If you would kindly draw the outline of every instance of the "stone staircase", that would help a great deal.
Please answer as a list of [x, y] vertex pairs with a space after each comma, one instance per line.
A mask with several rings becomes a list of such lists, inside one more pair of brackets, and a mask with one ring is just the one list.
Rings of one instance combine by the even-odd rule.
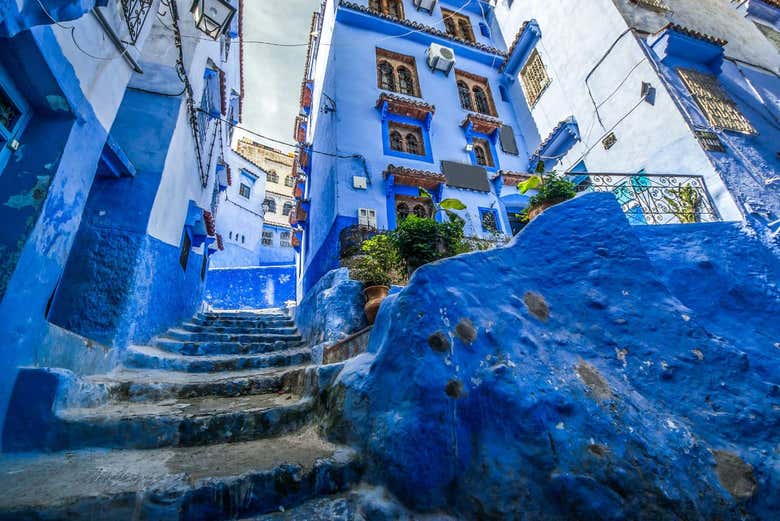
[[78, 518], [143, 519], [232, 519], [262, 514], [293, 506], [314, 496], [342, 491], [357, 479], [359, 467], [356, 455], [348, 448], [335, 446], [319, 438], [314, 426], [312, 389], [307, 387], [310, 352], [290, 319], [281, 309], [252, 312], [203, 313], [166, 332], [148, 345], [129, 347], [123, 366], [111, 373], [82, 379], [82, 391], [55, 410], [46, 424], [4, 442], [7, 453], [0, 456], [0, 519]]

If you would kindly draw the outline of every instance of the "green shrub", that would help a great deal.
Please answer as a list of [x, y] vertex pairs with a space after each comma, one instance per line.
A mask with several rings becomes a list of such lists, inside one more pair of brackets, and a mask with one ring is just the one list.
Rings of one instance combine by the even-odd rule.
[[528, 211], [533, 208], [542, 204], [548, 201], [562, 201], [574, 198], [576, 195], [575, 184], [562, 175], [553, 172], [546, 176], [538, 175], [518, 185], [519, 190], [523, 193], [530, 189], [537, 189], [537, 193], [529, 199], [529, 205], [521, 214], [521, 220], [528, 222]]
[[464, 242], [463, 219], [453, 219], [445, 223], [440, 223], [432, 219], [409, 216], [401, 222], [392, 234], [392, 239], [399, 254], [405, 263], [409, 275], [420, 266], [437, 260], [459, 254], [469, 250], [468, 245]]
[[397, 250], [391, 237], [385, 234], [379, 234], [363, 242], [361, 249], [361, 256], [357, 257], [350, 268], [353, 279], [363, 282], [367, 286], [383, 285], [387, 286], [401, 282], [403, 278], [402, 274], [403, 266]]

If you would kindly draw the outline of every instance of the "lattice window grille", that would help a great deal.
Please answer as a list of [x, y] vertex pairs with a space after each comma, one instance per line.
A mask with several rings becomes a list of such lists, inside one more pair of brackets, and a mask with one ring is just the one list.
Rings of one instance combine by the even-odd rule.
[[748, 134], [752, 134], [756, 132], [754, 128], [747, 119], [743, 116], [734, 102], [723, 89], [715, 76], [688, 69], [678, 69], [681, 78], [709, 122], [713, 127]]
[[538, 51], [534, 50], [520, 73], [523, 85], [528, 101], [531, 106], [535, 105], [542, 93], [550, 83], [550, 79]]
[[646, 8], [659, 11], [667, 11], [670, 9], [663, 0], [632, 0], [632, 2]]

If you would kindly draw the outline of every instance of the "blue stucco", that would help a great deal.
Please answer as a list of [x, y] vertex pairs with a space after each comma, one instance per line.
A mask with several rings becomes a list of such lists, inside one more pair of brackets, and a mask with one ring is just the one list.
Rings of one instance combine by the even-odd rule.
[[[0, 40], [0, 61], [5, 69], [13, 72], [13, 80], [33, 111], [30, 120], [19, 138], [21, 148], [10, 157], [0, 176], [0, 212], [4, 220], [0, 240], [0, 257], [3, 265], [0, 271], [0, 312], [3, 317], [0, 332], [4, 340], [0, 349], [0, 422], [4, 421], [9, 396], [19, 368], [47, 358], [56, 346], [49, 342], [50, 327], [46, 321], [47, 306], [59, 280], [80, 223], [80, 219], [107, 135], [82, 91], [73, 67], [64, 56], [50, 28], [36, 27], [13, 38]], [[77, 367], [81, 362], [78, 357], [72, 357]]]
[[45, 25], [72, 20], [79, 18], [95, 6], [105, 6], [108, 0], [22, 0], [21, 5], [15, 0], [9, 0], [0, 3], [0, 37], [11, 37], [34, 26]]
[[296, 300], [296, 289], [295, 268], [293, 264], [276, 266], [254, 266], [221, 268], [209, 270], [207, 283], [204, 298], [205, 302], [214, 309], [255, 309], [271, 307], [284, 307], [286, 302]]
[[519, 515], [542, 519], [624, 519], [676, 517], [682, 519], [770, 519], [780, 506], [776, 433], [780, 423], [777, 406], [780, 352], [777, 348], [780, 262], [751, 234], [733, 223], [684, 227], [631, 227], [610, 194], [587, 194], [545, 212], [526, 227], [507, 247], [449, 258], [418, 269], [405, 289], [383, 302], [366, 353], [346, 363], [327, 397], [334, 408], [329, 434], [362, 449], [369, 468], [366, 480], [386, 486], [409, 506], [426, 512], [443, 509], [462, 518], [505, 519]]

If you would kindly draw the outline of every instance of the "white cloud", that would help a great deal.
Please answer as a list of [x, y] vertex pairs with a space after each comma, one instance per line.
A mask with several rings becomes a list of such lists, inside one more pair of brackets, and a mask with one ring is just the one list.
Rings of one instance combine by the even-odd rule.
[[[292, 142], [293, 124], [299, 109], [300, 86], [303, 76], [306, 47], [279, 47], [245, 43], [244, 52], [245, 97], [243, 126], [267, 136], [287, 142]], [[266, 0], [245, 0], [244, 5], [244, 39], [268, 41], [282, 43], [304, 43], [308, 41], [312, 13], [320, 7], [320, 0], [286, 0], [282, 2], [274, 2]], [[269, 142], [269, 145], [279, 146]]]

